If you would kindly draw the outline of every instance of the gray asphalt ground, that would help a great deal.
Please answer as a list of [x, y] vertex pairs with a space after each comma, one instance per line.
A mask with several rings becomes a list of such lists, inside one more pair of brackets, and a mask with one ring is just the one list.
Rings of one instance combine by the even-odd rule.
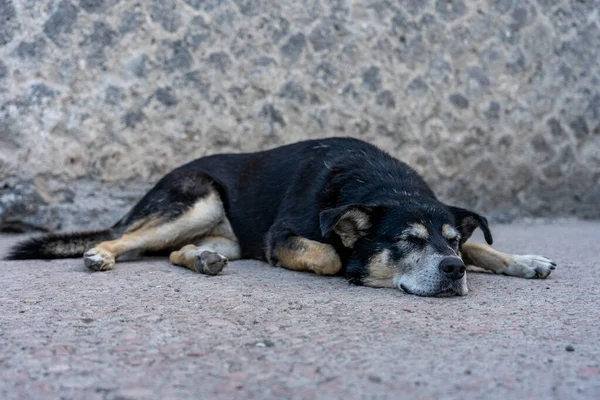
[[[327, 278], [279, 269], [254, 261], [233, 262], [222, 276], [210, 277], [169, 265], [163, 258], [119, 263], [114, 271], [92, 273], [85, 269], [81, 260], [0, 262], [0, 398], [5, 399], [173, 399], [177, 398], [268, 399], [307, 398], [388, 399], [600, 399], [600, 222], [557, 221], [493, 226], [497, 249], [518, 253], [546, 255], [559, 264], [548, 280], [535, 280], [471, 273], [468, 278], [470, 294], [462, 298], [420, 298], [392, 290], [349, 286], [342, 278]], [[23, 236], [0, 236], [0, 255], [6, 254], [7, 247]]]

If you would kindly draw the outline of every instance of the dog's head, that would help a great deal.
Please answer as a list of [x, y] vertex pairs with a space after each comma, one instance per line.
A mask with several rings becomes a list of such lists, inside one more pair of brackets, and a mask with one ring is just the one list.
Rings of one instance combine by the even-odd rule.
[[370, 206], [360, 205], [350, 205], [323, 211], [320, 215], [320, 226], [324, 237], [335, 235], [339, 238], [344, 247], [351, 249], [351, 255], [346, 268], [347, 277], [353, 282], [370, 286], [397, 287], [408, 293], [423, 296], [437, 296], [466, 295], [468, 291], [465, 272], [466, 268], [460, 257], [460, 248], [477, 227], [481, 228], [488, 243], [492, 244], [492, 237], [485, 217], [461, 208], [448, 206], [434, 200], [417, 201], [413, 200], [400, 204]]

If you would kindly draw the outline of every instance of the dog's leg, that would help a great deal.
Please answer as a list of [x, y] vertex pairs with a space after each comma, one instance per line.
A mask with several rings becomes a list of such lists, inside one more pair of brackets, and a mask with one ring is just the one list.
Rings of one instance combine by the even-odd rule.
[[241, 254], [240, 246], [236, 237], [227, 218], [223, 218], [225, 219], [213, 229], [204, 237], [194, 245], [193, 244], [187, 245], [177, 251], [170, 253], [170, 260], [172, 264], [186, 267], [197, 272], [212, 275], [216, 275], [226, 267], [229, 260], [236, 260], [240, 258]]
[[274, 263], [290, 270], [303, 271], [312, 271], [320, 275], [333, 275], [339, 272], [342, 266], [341, 261], [333, 246], [304, 238], [299, 236], [289, 236], [279, 244], [275, 244], [275, 248], [270, 250], [272, 254], [270, 262]]
[[[149, 217], [137, 222], [123, 235], [118, 239], [100, 243], [95, 247], [84, 254], [84, 263], [88, 268], [99, 271], [109, 270], [113, 268], [116, 258], [127, 252], [132, 251], [160, 250], [179, 246], [209, 232], [221, 223], [225, 217], [223, 206], [218, 194], [213, 191], [197, 201], [182, 214], [168, 221], [168, 216]], [[168, 203], [163, 207], [169, 207]]]
[[473, 266], [499, 274], [528, 278], [547, 278], [556, 265], [553, 261], [543, 256], [531, 255], [516, 255], [500, 252], [485, 244], [471, 243], [468, 242], [462, 245], [461, 254], [462, 258], [467, 266]]
[[233, 261], [240, 258], [240, 248], [237, 241], [228, 238], [211, 236], [203, 239], [196, 245], [187, 245], [177, 251], [170, 253], [170, 262], [175, 265], [183, 266], [197, 272], [210, 275], [215, 275], [222, 271], [227, 265], [229, 260]]

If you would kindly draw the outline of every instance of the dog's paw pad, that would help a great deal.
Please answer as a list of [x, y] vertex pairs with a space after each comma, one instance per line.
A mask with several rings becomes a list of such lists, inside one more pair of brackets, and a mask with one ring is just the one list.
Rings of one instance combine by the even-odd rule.
[[96, 248], [94, 248], [86, 252], [83, 257], [85, 266], [90, 269], [96, 271], [105, 271], [110, 270], [114, 267], [115, 259], [113, 255], [105, 250]]
[[208, 251], [204, 251], [196, 256], [195, 263], [195, 268], [197, 272], [210, 275], [216, 275], [220, 273], [228, 264], [227, 258], [215, 252]]
[[518, 255], [514, 257], [513, 263], [509, 266], [504, 274], [532, 279], [533, 278], [540, 278], [542, 279], [547, 278], [556, 267], [556, 263], [550, 259], [546, 257], [535, 255]]

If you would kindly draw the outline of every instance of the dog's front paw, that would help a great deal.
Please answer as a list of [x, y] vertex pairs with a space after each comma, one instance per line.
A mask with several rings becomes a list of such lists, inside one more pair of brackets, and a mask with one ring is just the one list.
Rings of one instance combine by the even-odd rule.
[[98, 248], [93, 248], [85, 253], [83, 257], [85, 266], [92, 270], [97, 271], [105, 271], [110, 270], [114, 267], [115, 261], [115, 257], [109, 252], [105, 250]]
[[226, 267], [228, 263], [228, 259], [225, 257], [215, 252], [207, 251], [203, 251], [195, 257], [195, 268], [197, 272], [210, 275], [216, 275], [222, 271]]
[[503, 273], [506, 275], [521, 277], [530, 279], [533, 278], [539, 278], [543, 279], [548, 277], [553, 269], [554, 270], [556, 266], [555, 262], [545, 257], [536, 255], [514, 255], [512, 261]]

